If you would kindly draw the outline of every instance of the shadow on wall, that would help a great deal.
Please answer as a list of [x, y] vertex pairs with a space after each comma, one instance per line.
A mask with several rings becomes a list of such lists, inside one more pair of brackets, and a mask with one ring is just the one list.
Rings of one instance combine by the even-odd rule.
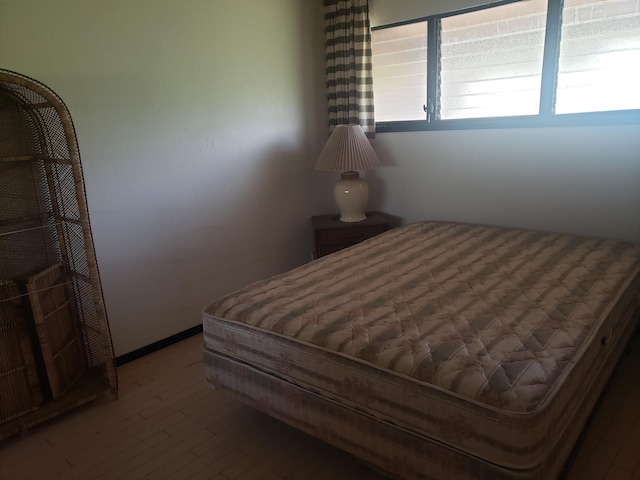
[[[284, 147], [276, 147], [254, 161], [252, 169], [245, 169], [244, 174], [230, 179], [224, 194], [229, 194], [227, 198], [212, 190], [198, 198], [199, 205], [183, 205], [181, 211], [174, 212], [173, 217], [177, 219], [165, 233], [156, 248], [146, 254], [148, 263], [163, 262], [171, 278], [184, 279], [182, 284], [173, 286], [171, 302], [187, 305], [192, 302], [187, 299], [193, 295], [189, 279], [207, 279], [207, 285], [200, 287], [210, 300], [252, 281], [272, 275], [301, 264], [308, 260], [307, 252], [311, 251], [311, 235], [305, 208], [300, 208], [306, 200], [308, 169], [303, 152], [291, 150]], [[213, 215], [207, 219], [196, 213], [209, 210]], [[193, 302], [201, 306], [201, 299], [193, 298]]]
[[366, 179], [369, 185], [370, 194], [369, 209], [383, 211], [390, 220], [389, 227], [394, 228], [399, 227], [405, 223], [405, 218], [394, 215], [390, 212], [385, 212], [383, 206], [387, 204], [389, 200], [389, 188], [403, 188], [397, 185], [388, 185], [388, 180], [383, 179], [385, 176], [383, 172], [386, 169], [391, 169], [397, 167], [397, 163], [384, 142], [374, 140], [373, 145], [382, 165], [379, 169], [373, 170], [366, 172]]
[[[109, 303], [109, 315], [119, 320], [113, 324], [114, 339], [123, 339], [115, 344], [117, 356], [136, 348], [129, 332], [132, 324], [138, 329], [153, 328], [159, 339], [198, 324], [201, 320], [201, 308], [215, 299], [254, 281], [285, 271], [308, 261], [312, 246], [311, 225], [305, 208], [300, 207], [305, 203], [309, 171], [304, 152], [284, 146], [275, 146], [251, 160], [251, 166], [230, 180], [222, 193], [215, 188], [192, 195], [194, 200], [153, 211], [153, 218], [145, 219], [145, 225], [154, 225], [153, 235], [138, 231], [139, 243], [121, 251], [127, 256], [118, 260], [121, 265], [111, 270], [119, 276], [109, 280], [109, 296], [123, 300]], [[211, 211], [211, 217], [202, 214]]]

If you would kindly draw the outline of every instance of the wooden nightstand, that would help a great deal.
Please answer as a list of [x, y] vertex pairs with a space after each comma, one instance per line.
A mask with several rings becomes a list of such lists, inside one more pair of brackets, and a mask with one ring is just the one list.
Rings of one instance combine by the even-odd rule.
[[365, 221], [351, 223], [345, 222], [341, 222], [338, 215], [327, 215], [315, 216], [311, 218], [315, 239], [315, 259], [343, 249], [375, 236], [387, 230], [389, 221], [385, 215], [379, 212], [369, 212]]

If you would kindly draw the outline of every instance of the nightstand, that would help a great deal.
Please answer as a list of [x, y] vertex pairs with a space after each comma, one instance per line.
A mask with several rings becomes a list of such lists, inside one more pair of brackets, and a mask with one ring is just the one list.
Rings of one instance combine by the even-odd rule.
[[358, 222], [341, 222], [338, 215], [327, 215], [315, 216], [311, 218], [315, 239], [315, 259], [343, 249], [375, 236], [387, 230], [389, 220], [382, 212], [369, 212], [365, 220]]

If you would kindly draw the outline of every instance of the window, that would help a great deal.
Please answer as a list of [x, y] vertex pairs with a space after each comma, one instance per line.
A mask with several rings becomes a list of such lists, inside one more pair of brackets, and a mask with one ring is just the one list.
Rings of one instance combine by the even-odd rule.
[[640, 122], [640, 0], [511, 0], [453, 13], [424, 18], [403, 24], [373, 28], [372, 35], [374, 96], [377, 131], [495, 126], [518, 126], [593, 123]]
[[570, 113], [622, 109], [640, 109], [640, 1], [565, 0], [562, 21], [562, 38], [560, 46], [556, 113]]
[[441, 22], [440, 65], [440, 119], [488, 117], [537, 114], [539, 109], [546, 12], [546, 0], [533, 0], [504, 5], [443, 18]]
[[376, 65], [374, 71], [375, 80], [374, 91], [376, 121], [392, 121], [397, 119], [408, 120], [420, 120], [425, 118], [424, 108], [427, 98], [427, 22], [420, 22], [382, 30], [378, 30], [375, 34], [376, 48]]

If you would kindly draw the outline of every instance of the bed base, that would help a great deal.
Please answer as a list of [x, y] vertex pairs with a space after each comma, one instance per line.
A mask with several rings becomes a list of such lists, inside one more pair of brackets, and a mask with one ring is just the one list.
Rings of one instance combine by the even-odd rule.
[[237, 399], [314, 437], [343, 450], [384, 471], [394, 478], [428, 480], [450, 480], [454, 478], [462, 480], [546, 480], [558, 478], [597, 401], [636, 327], [638, 315], [637, 310], [633, 316], [636, 320], [627, 321], [623, 332], [616, 340], [600, 370], [586, 389], [588, 393], [576, 407], [573, 417], [560, 437], [548, 440], [556, 445], [543, 463], [530, 470], [512, 470], [490, 463], [410, 430], [379, 419], [364, 411], [347, 406], [252, 366], [205, 347], [204, 354], [206, 377], [211, 386], [229, 393]]

